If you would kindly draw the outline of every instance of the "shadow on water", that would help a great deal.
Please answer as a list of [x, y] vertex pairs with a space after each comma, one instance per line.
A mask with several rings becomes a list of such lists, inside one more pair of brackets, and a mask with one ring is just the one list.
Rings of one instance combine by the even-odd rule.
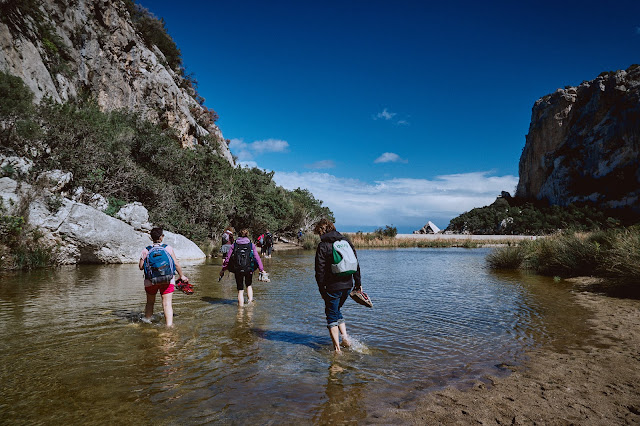
[[202, 301], [212, 304], [217, 305], [232, 305], [237, 304], [237, 299], [229, 299], [217, 298], [206, 296], [201, 298]]
[[251, 331], [258, 336], [264, 339], [307, 346], [313, 349], [319, 349], [332, 343], [329, 338], [287, 331], [276, 331], [253, 328]]

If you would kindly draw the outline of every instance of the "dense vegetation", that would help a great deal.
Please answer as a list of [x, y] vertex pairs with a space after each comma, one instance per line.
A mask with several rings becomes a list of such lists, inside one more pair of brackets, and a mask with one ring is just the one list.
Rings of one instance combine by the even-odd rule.
[[614, 229], [583, 234], [568, 231], [551, 236], [534, 240], [525, 240], [516, 246], [496, 248], [487, 258], [489, 266], [495, 269], [528, 269], [544, 275], [564, 277], [577, 276], [597, 276], [636, 283], [640, 275], [640, 226], [634, 226], [624, 229]]
[[622, 217], [615, 217], [588, 205], [550, 206], [510, 197], [498, 197], [494, 203], [488, 206], [473, 209], [451, 220], [446, 230], [456, 233], [464, 233], [484, 235], [543, 235], [553, 233], [563, 229], [571, 229], [579, 231], [587, 231], [620, 227], [623, 221]]
[[95, 193], [104, 196], [110, 203], [109, 212], [113, 214], [125, 203], [140, 201], [149, 211], [151, 222], [189, 237], [202, 245], [210, 241], [217, 242], [225, 226], [231, 225], [238, 229], [247, 227], [258, 233], [267, 228], [277, 233], [294, 233], [301, 228], [306, 229], [321, 217], [333, 218], [332, 212], [306, 190], [289, 191], [277, 186], [273, 180], [273, 173], [254, 168], [234, 168], [216, 152], [218, 141], [211, 139], [193, 149], [182, 149], [173, 129], [164, 129], [128, 111], [102, 112], [90, 98], [60, 105], [46, 100], [36, 106], [31, 103], [32, 95], [19, 78], [0, 72], [0, 96], [3, 100], [0, 110], [0, 153], [28, 158], [35, 163], [29, 176], [17, 176], [14, 170], [4, 169], [2, 175], [33, 182], [39, 172], [57, 169], [73, 172], [73, 180], [65, 190], [69, 194], [77, 194], [80, 201], [88, 201]]

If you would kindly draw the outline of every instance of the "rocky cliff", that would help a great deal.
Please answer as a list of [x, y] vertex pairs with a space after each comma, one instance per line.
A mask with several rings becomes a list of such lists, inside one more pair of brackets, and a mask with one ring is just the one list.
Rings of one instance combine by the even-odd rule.
[[554, 205], [567, 205], [572, 203], [587, 202], [602, 208], [627, 208], [640, 214], [640, 66], [634, 64], [630, 69], [603, 73], [592, 81], [586, 81], [576, 87], [566, 87], [536, 101], [532, 111], [532, 119], [519, 165], [519, 180], [516, 196], [524, 198], [545, 200]]
[[87, 94], [95, 98], [102, 109], [109, 110], [124, 108], [140, 112], [144, 118], [175, 129], [184, 147], [202, 143], [207, 135], [220, 144], [217, 151], [233, 165], [233, 160], [220, 130], [214, 123], [214, 112], [206, 107], [195, 91], [194, 86], [175, 63], [171, 66], [161, 49], [149, 42], [136, 27], [131, 15], [135, 8], [130, 0], [5, 0], [0, 6], [0, 70], [22, 78], [34, 93], [36, 102], [47, 96], [60, 103]]

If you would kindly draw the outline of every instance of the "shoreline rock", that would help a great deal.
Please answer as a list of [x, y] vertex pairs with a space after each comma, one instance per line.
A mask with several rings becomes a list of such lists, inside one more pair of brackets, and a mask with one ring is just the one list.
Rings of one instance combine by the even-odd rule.
[[[152, 243], [148, 234], [121, 220], [110, 216], [90, 206], [76, 202], [44, 189], [36, 193], [31, 185], [5, 177], [0, 179], [0, 195], [10, 214], [23, 215], [19, 210], [22, 203], [28, 200], [28, 207], [25, 213], [29, 224], [40, 229], [44, 234], [44, 240], [48, 245], [56, 247], [56, 264], [101, 263], [110, 264], [137, 263], [142, 249]], [[204, 252], [193, 242], [181, 235], [165, 231], [165, 242], [173, 246], [179, 260], [197, 260], [206, 258]]]

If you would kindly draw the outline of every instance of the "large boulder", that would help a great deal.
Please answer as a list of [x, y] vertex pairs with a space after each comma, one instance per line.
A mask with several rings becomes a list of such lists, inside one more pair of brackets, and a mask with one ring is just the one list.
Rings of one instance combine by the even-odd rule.
[[[25, 198], [31, 199], [28, 210], [28, 221], [30, 225], [41, 229], [50, 243], [58, 246], [57, 261], [62, 264], [91, 263], [138, 263], [142, 249], [152, 243], [148, 234], [137, 230], [132, 226], [119, 219], [110, 216], [90, 206], [57, 196], [46, 190], [36, 193], [30, 185], [24, 183], [20, 184], [11, 178], [0, 178], [0, 196], [5, 201], [4, 206], [13, 214], [19, 214], [18, 207]], [[165, 232], [165, 242], [173, 246], [179, 260], [190, 260], [203, 259], [207, 256], [200, 250], [196, 244], [181, 235]], [[50, 201], [52, 197], [56, 199], [56, 204]]]

